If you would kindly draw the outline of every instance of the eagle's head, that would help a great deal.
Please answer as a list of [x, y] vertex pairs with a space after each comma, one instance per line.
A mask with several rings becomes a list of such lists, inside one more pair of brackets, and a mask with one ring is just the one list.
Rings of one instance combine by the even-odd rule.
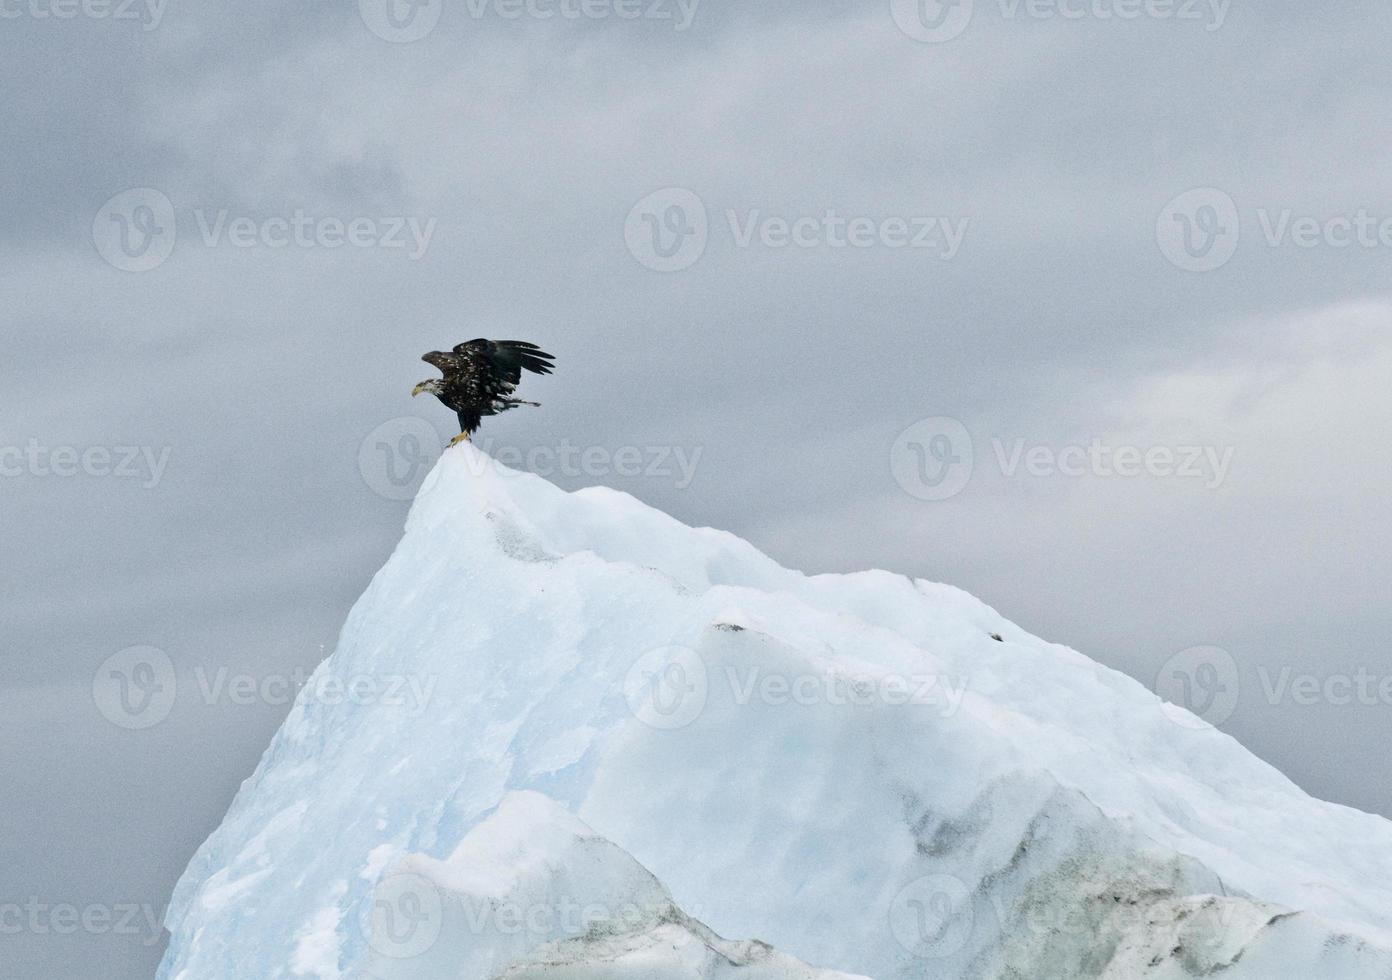
[[417, 384], [411, 393], [413, 398], [423, 393], [427, 393], [439, 396], [443, 393], [443, 379], [428, 379]]

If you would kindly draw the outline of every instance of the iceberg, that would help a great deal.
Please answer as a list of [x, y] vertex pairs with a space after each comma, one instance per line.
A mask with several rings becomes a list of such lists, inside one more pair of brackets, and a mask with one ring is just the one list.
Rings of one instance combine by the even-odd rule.
[[172, 896], [162, 980], [288, 977], [485, 980], [1051, 978], [1380, 978], [1392, 977], [1392, 821], [1314, 799], [1229, 737], [1080, 653], [1032, 636], [962, 590], [879, 571], [811, 576], [782, 567], [731, 533], [689, 527], [627, 495], [602, 487], [572, 493], [501, 465], [467, 443], [447, 452], [420, 490], [399, 546], [350, 613], [335, 651], [316, 671], [221, 824], [194, 857]]

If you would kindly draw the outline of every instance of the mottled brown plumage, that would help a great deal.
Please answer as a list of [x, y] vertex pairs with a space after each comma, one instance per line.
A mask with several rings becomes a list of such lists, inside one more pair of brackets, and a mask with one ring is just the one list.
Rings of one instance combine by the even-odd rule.
[[450, 445], [467, 439], [478, 427], [483, 417], [495, 415], [520, 405], [538, 405], [512, 398], [524, 370], [543, 375], [552, 372], [554, 358], [531, 343], [516, 341], [493, 341], [480, 338], [458, 345], [450, 352], [432, 351], [421, 358], [441, 370], [444, 377], [421, 382], [413, 392], [413, 396], [425, 392], [433, 394], [443, 403], [457, 413], [461, 432]]

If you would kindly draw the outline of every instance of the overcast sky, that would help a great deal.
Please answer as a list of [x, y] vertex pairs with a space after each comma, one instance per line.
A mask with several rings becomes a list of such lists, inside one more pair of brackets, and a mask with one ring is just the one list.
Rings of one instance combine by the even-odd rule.
[[[342, 617], [397, 541], [410, 494], [454, 422], [437, 403], [409, 399], [422, 352], [480, 335], [534, 340], [558, 356], [558, 372], [522, 391], [545, 406], [489, 422], [480, 443], [569, 487], [610, 483], [691, 522], [730, 528], [788, 565], [816, 572], [881, 567], [966, 587], [1031, 632], [1069, 644], [1190, 704], [1318, 796], [1392, 815], [1391, 633], [1392, 185], [1386, 0], [1322, 4], [1244, 0], [1028, 0], [718, 3], [713, 0], [380, 0], [212, 5], [191, 0], [0, 0], [0, 486], [5, 555], [0, 565], [0, 977], [149, 977], [164, 941], [148, 923], [287, 711], [276, 692], [331, 651]], [[178, 681], [150, 727], [123, 725], [113, 677], [140, 687], [164, 656]], [[257, 695], [234, 697], [233, 679], [250, 678]], [[90, 916], [72, 930], [61, 905]]]

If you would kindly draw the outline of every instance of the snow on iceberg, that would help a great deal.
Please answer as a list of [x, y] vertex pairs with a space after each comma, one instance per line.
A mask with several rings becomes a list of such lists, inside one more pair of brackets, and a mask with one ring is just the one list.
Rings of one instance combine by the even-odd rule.
[[604, 487], [568, 494], [539, 478], [505, 469], [468, 444], [447, 453], [420, 491], [400, 546], [350, 614], [336, 651], [317, 671], [216, 833], [200, 849], [176, 889], [167, 920], [173, 938], [158, 976], [167, 980], [231, 978], [728, 978], [1184, 978], [1386, 978], [1392, 974], [1392, 822], [1311, 798], [1235, 742], [1075, 651], [1034, 638], [960, 590], [881, 572], [810, 576], [782, 568], [736, 536], [688, 526]]
[[368, 975], [381, 980], [423, 977], [505, 977], [509, 980], [826, 980], [866, 980], [843, 973], [812, 969], [757, 942], [729, 943], [680, 910], [660, 883], [635, 860], [547, 797], [533, 792], [510, 793], [493, 814], [471, 831], [446, 861], [412, 854], [376, 884]]

